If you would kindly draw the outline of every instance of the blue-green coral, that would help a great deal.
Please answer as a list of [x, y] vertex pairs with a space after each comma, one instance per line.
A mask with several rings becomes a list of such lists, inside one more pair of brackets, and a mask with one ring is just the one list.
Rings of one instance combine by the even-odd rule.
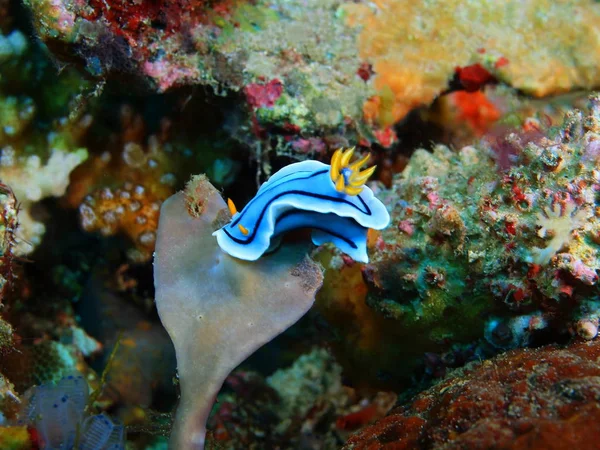
[[[512, 315], [542, 308], [545, 298], [559, 303], [566, 298], [577, 298], [597, 282], [600, 266], [596, 204], [600, 178], [596, 165], [600, 150], [599, 130], [600, 108], [598, 97], [592, 97], [589, 116], [575, 110], [566, 115], [563, 126], [532, 135], [517, 132], [507, 135], [504, 142], [491, 144], [485, 142], [456, 151], [438, 145], [432, 153], [421, 150], [416, 153], [405, 171], [384, 196], [391, 208], [396, 225], [383, 233], [384, 246], [374, 254], [374, 279], [381, 283], [382, 292], [371, 297], [371, 303], [391, 317], [400, 318], [414, 315], [415, 319], [432, 321], [433, 330], [455, 315], [448, 308], [454, 305], [460, 315], [483, 302], [484, 310]], [[497, 164], [498, 152], [515, 151], [513, 165], [502, 172]], [[471, 324], [467, 327], [476, 335], [481, 330]], [[388, 271], [397, 275], [393, 282]], [[432, 307], [441, 300], [440, 308]]]
[[[456, 151], [442, 145], [436, 145], [432, 152], [418, 149], [402, 174], [394, 180], [392, 188], [378, 194], [391, 212], [392, 224], [378, 236], [373, 236], [371, 263], [362, 268], [366, 302], [372, 312], [359, 315], [347, 311], [358, 322], [365, 319], [368, 326], [341, 329], [358, 344], [350, 351], [365, 356], [375, 367], [406, 378], [428, 352], [439, 353], [449, 352], [454, 344], [475, 342], [485, 337], [495, 346], [504, 348], [529, 344], [539, 330], [553, 330], [555, 335], [571, 332], [590, 338], [595, 336], [598, 324], [597, 285], [600, 262], [598, 195], [600, 188], [600, 97], [592, 96], [588, 112], [573, 110], [568, 113], [562, 126], [549, 129], [532, 128], [533, 121], [526, 122], [529, 131], [517, 130], [501, 139], [483, 141]], [[346, 288], [360, 293], [362, 288], [337, 280], [354, 269], [326, 259], [340, 273], [327, 279], [321, 295], [326, 315], [338, 298], [344, 298]], [[369, 327], [380, 333], [378, 339], [365, 339]], [[372, 360], [374, 351], [382, 363]]]

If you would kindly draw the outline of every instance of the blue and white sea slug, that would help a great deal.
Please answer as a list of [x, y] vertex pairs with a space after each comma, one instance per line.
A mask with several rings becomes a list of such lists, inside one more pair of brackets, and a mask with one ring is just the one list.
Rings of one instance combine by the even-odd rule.
[[368, 262], [366, 246], [368, 228], [383, 229], [389, 224], [390, 216], [385, 207], [364, 184], [373, 173], [375, 166], [361, 171], [361, 167], [368, 161], [369, 155], [351, 164], [354, 148], [344, 151], [340, 149], [335, 152], [329, 165], [316, 161], [310, 160], [292, 164], [281, 169], [262, 185], [253, 199], [239, 213], [230, 199], [228, 203], [232, 216], [232, 221], [214, 233], [222, 250], [234, 257], [245, 260], [254, 261], [266, 252], [273, 243], [273, 239], [290, 230], [301, 228], [312, 228], [312, 242], [317, 245], [330, 242], [357, 261]]

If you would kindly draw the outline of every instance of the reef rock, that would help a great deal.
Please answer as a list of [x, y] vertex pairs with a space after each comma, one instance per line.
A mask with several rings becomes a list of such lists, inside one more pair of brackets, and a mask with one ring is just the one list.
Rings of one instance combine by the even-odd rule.
[[598, 401], [600, 397], [600, 341], [577, 343], [564, 348], [552, 346], [532, 350], [528, 349], [515, 350], [494, 359], [478, 363], [472, 363], [464, 369], [456, 370], [440, 383], [415, 397], [410, 403], [395, 409], [387, 417], [364, 429], [349, 439], [342, 450], [391, 450], [419, 448], [428, 449], [483, 449], [500, 448], [510, 450], [544, 449], [555, 450], [569, 448], [587, 449], [596, 448], [600, 438], [598, 423], [600, 412]]
[[600, 5], [590, 0], [569, 2], [535, 1], [482, 2], [383, 0], [366, 3], [347, 0], [265, 0], [250, 2], [241, 0], [153, 2], [27, 0], [37, 32], [50, 49], [64, 61], [79, 61], [93, 76], [135, 80], [133, 84], [161, 92], [185, 85], [202, 85], [231, 92], [243, 92], [246, 98], [232, 131], [243, 141], [272, 136], [280, 150], [316, 153], [349, 135], [389, 147], [395, 138], [390, 127], [415, 108], [427, 105], [458, 80], [460, 89], [475, 90], [482, 84], [501, 81], [537, 97], [580, 88], [592, 88], [600, 84], [600, 39], [594, 31], [600, 17]]
[[322, 254], [322, 261], [329, 269], [317, 304], [323, 314], [343, 337], [339, 345], [349, 360], [374, 377], [386, 373], [397, 382], [433, 356], [453, 351], [455, 345], [475, 343], [485, 336], [487, 343], [499, 349], [530, 345], [542, 335], [556, 337], [570, 332], [591, 340], [597, 333], [599, 309], [596, 300], [600, 250], [597, 234], [599, 224], [596, 202], [600, 181], [597, 163], [600, 153], [600, 97], [594, 96], [588, 115], [575, 110], [567, 114], [563, 126], [549, 129], [529, 128], [455, 151], [439, 144], [432, 152], [418, 150], [391, 189], [377, 194], [391, 211], [392, 225], [371, 237], [371, 263], [365, 266], [353, 264], [335, 255]]

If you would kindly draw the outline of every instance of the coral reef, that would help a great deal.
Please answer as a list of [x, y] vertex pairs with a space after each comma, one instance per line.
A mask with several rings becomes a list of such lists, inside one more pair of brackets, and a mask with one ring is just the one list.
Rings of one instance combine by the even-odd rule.
[[421, 116], [428, 123], [439, 127], [444, 131], [439, 139], [453, 147], [459, 148], [468, 145], [481, 139], [492, 140], [503, 137], [510, 130], [520, 127], [532, 129], [562, 123], [565, 114], [574, 108], [585, 109], [589, 93], [583, 91], [539, 99], [524, 96], [513, 88], [500, 84], [486, 86], [482, 89], [474, 92], [458, 91], [439, 97], [430, 109], [421, 112]]
[[[155, 315], [122, 303], [135, 301], [139, 294], [132, 288], [120, 292], [118, 311], [109, 311], [113, 318], [126, 311], [129, 322], [121, 323], [109, 333], [97, 333], [95, 326], [115, 324], [108, 314], [99, 314], [91, 320], [81, 312], [93, 304], [87, 281], [92, 269], [122, 276], [123, 286], [132, 281], [117, 270], [123, 261], [116, 261], [97, 240], [82, 233], [68, 208], [79, 206], [87, 195], [103, 188], [116, 189], [127, 182], [127, 169], [133, 182], [141, 180], [152, 193], [166, 198], [176, 189], [167, 172], [174, 167], [193, 167], [192, 149], [173, 148], [166, 142], [166, 122], [153, 137], [149, 138], [137, 117], [129, 107], [121, 115], [122, 129], [111, 127], [114, 113], [106, 98], [98, 96], [103, 84], [93, 87], [69, 67], [60, 67], [50, 60], [38, 42], [26, 38], [29, 33], [7, 26], [0, 40], [0, 280], [2, 311], [0, 322], [0, 370], [3, 382], [0, 410], [4, 418], [11, 419], [15, 412], [14, 403], [25, 402], [24, 392], [33, 386], [54, 382], [73, 370], [80, 370], [93, 383], [97, 384], [96, 370], [103, 371], [113, 349], [118, 348], [102, 385], [104, 389], [97, 405], [101, 411], [116, 406], [130, 424], [134, 420], [127, 416], [135, 408], [148, 407], [153, 401], [155, 392], [161, 388], [166, 402], [175, 397], [172, 379], [174, 360], [171, 344]], [[0, 429], [2, 448], [37, 448], [41, 445], [37, 437], [21, 427], [8, 427], [4, 420]], [[128, 158], [120, 170], [118, 164], [110, 164], [110, 157], [122, 151]], [[112, 290], [112, 286], [94, 284], [98, 298]], [[152, 215], [156, 224], [159, 205], [155, 205]], [[49, 197], [61, 197], [57, 200], [40, 202]], [[151, 294], [146, 294], [146, 302], [152, 304]], [[95, 428], [99, 425], [89, 421], [85, 425]], [[151, 206], [149, 202], [141, 206], [143, 211]], [[152, 270], [146, 267], [147, 278]]]
[[49, 340], [41, 340], [33, 344], [16, 345], [9, 352], [5, 352], [0, 361], [0, 369], [14, 384], [20, 394], [33, 385], [56, 382], [66, 374], [79, 369], [85, 367], [81, 353], [69, 345]]
[[169, 122], [164, 119], [159, 133], [145, 137], [143, 118], [129, 106], [125, 105], [120, 108], [120, 119], [121, 133], [110, 136], [106, 150], [99, 151], [75, 172], [65, 200], [68, 206], [79, 208], [81, 225], [84, 230], [90, 232], [98, 231], [106, 237], [121, 232], [133, 241], [133, 248], [128, 251], [130, 259], [140, 262], [147, 261], [153, 252], [159, 211], [161, 202], [174, 192], [177, 179], [172, 170], [181, 156], [181, 152], [177, 152], [166, 143]]
[[488, 361], [472, 363], [463, 369], [456, 370], [440, 383], [418, 395], [410, 402], [393, 410], [388, 416], [351, 437], [343, 448], [347, 450], [375, 450], [420, 448], [433, 449], [498, 448], [515, 450], [536, 449], [593, 448], [599, 439], [597, 423], [600, 418], [598, 402], [600, 366], [598, 360], [600, 353], [600, 341], [576, 343], [564, 348], [552, 346], [532, 350], [524, 349], [515, 350]]
[[[495, 78], [537, 97], [567, 91], [577, 87], [592, 88], [598, 84], [598, 61], [589, 58], [589, 52], [599, 48], [600, 41], [589, 33], [598, 21], [600, 12], [598, 5], [586, 0], [568, 3], [558, 3], [549, 1], [469, 2], [454, 1], [449, 3], [440, 1], [418, 3], [402, 0], [379, 0], [371, 4], [357, 3], [346, 8], [349, 23], [361, 29], [358, 44], [362, 61], [368, 63], [374, 72], [372, 79], [373, 87], [379, 92], [364, 105], [366, 118], [377, 122], [382, 126], [390, 125], [402, 118], [415, 107], [428, 104], [448, 87], [448, 81], [456, 71], [464, 89], [471, 90]], [[461, 75], [460, 68], [469, 68], [471, 73]]]
[[14, 251], [18, 255], [28, 254], [40, 243], [45, 230], [44, 224], [32, 217], [31, 208], [34, 203], [48, 197], [62, 196], [68, 186], [70, 172], [87, 158], [88, 152], [81, 144], [82, 138], [92, 122], [92, 117], [76, 107], [78, 96], [85, 83], [70, 69], [58, 77], [48, 61], [41, 56], [39, 48], [28, 40], [20, 30], [14, 30], [8, 34], [0, 36], [0, 66], [2, 73], [0, 77], [0, 178], [4, 184], [10, 186], [23, 210], [19, 216], [20, 226]]
[[[133, 106], [125, 104], [119, 106], [118, 126], [109, 127], [103, 123], [102, 132], [90, 149], [91, 157], [73, 172], [64, 203], [68, 207], [78, 208], [82, 228], [88, 232], [99, 232], [102, 236], [124, 235], [131, 241], [132, 247], [127, 252], [130, 261], [141, 263], [149, 260], [154, 249], [160, 204], [177, 190], [195, 169], [210, 168], [210, 172], [223, 186], [228, 184], [236, 173], [235, 162], [227, 159], [227, 150], [217, 143], [214, 149], [200, 140], [192, 143], [186, 142], [186, 132], [180, 129], [173, 131], [173, 121], [163, 116], [156, 127], [150, 129], [147, 119]], [[176, 142], [171, 135], [176, 134], [179, 138]]]
[[300, 357], [290, 369], [277, 371], [267, 379], [267, 384], [277, 391], [281, 400], [277, 413], [282, 421], [286, 418], [297, 415], [305, 416], [317, 401], [314, 397], [330, 400], [334, 399], [334, 395], [342, 390], [341, 377], [341, 368], [325, 350], [319, 350]]
[[[190, 136], [177, 129], [177, 141], [171, 137], [171, 121], [162, 116], [155, 126], [134, 107], [118, 100], [113, 104], [108, 95], [101, 96], [105, 83], [92, 84], [86, 81], [70, 67], [58, 71], [38, 43], [30, 41], [22, 31], [16, 29], [0, 37], [0, 64], [2, 68], [0, 79], [0, 180], [12, 188], [23, 210], [20, 216], [21, 225], [15, 251], [18, 255], [29, 254], [41, 241], [45, 228], [43, 221], [33, 219], [31, 208], [45, 198], [66, 196], [61, 202], [64, 207], [80, 208], [82, 226], [87, 231], [111, 235], [122, 233], [132, 239], [133, 247], [128, 251], [131, 261], [142, 262], [149, 260], [153, 250], [160, 203], [182, 185], [192, 171], [208, 167], [219, 158], [221, 164], [212, 168], [211, 172], [224, 186], [232, 182], [231, 178], [236, 172], [236, 162], [227, 159], [229, 152], [216, 139], [206, 144], [206, 137]], [[37, 211], [36, 217], [44, 216]]]
[[[23, 213], [19, 218], [21, 228], [15, 253], [21, 255], [29, 253], [40, 243], [45, 230], [44, 224], [35, 220], [27, 212], [33, 203], [43, 198], [52, 196], [56, 197], [64, 194], [68, 183], [69, 175], [72, 169], [84, 161], [87, 156], [86, 150], [82, 148], [75, 148], [61, 149], [59, 141], [52, 141], [49, 159], [44, 164], [38, 156], [30, 156], [20, 157], [16, 155], [13, 147], [8, 145], [2, 149], [2, 166], [0, 170], [0, 177], [7, 183], [13, 186], [14, 192], [23, 207]], [[62, 130], [66, 134], [70, 134], [71, 130]], [[59, 131], [56, 136], [59, 140], [61, 132]]]
[[[72, 44], [76, 53], [86, 60], [88, 70], [105, 72], [130, 70], [144, 73], [161, 92], [181, 84], [199, 83], [216, 86], [218, 82], [235, 90], [244, 88], [250, 105], [258, 115], [271, 115], [270, 125], [287, 123], [305, 128], [304, 120], [341, 125], [345, 109], [352, 108], [355, 116], [360, 110], [360, 105], [352, 101], [354, 88], [359, 91], [365, 82], [355, 73], [359, 65], [351, 37], [339, 39], [347, 31], [341, 18], [336, 18], [336, 12], [343, 2], [336, 0], [306, 4], [297, 1], [282, 3], [266, 2], [220, 1], [216, 6], [208, 2], [191, 7], [183, 2], [171, 5], [167, 11], [158, 12], [162, 5], [131, 7], [136, 11], [129, 11], [136, 26], [131, 29], [119, 23], [120, 19], [114, 12], [121, 10], [120, 4], [112, 11], [102, 11], [108, 6], [99, 2], [86, 6], [64, 2], [47, 2], [43, 0], [28, 2], [34, 13], [38, 32], [51, 48]], [[309, 119], [311, 102], [319, 100], [325, 87], [331, 93], [328, 99], [324, 99], [317, 118]], [[101, 42], [110, 45], [121, 54], [130, 53], [129, 60], [113, 61], [115, 56], [100, 48]], [[291, 77], [297, 78], [298, 88], [284, 93], [283, 86], [278, 80]], [[314, 66], [317, 78], [311, 81], [310, 65]], [[302, 95], [303, 101], [296, 104], [293, 94]], [[260, 92], [270, 86], [275, 87], [269, 94]], [[338, 82], [331, 69], [343, 76]], [[339, 101], [346, 101], [346, 107], [340, 109]], [[47, 17], [56, 17], [56, 21], [43, 20]], [[341, 99], [331, 104], [333, 98]], [[293, 66], [300, 63], [300, 70]]]
[[156, 91], [164, 92], [183, 85], [205, 85], [217, 91], [244, 93], [246, 100], [238, 105], [233, 134], [252, 148], [261, 162], [270, 148], [302, 158], [354, 138], [388, 147], [396, 141], [392, 126], [417, 107], [426, 105], [455, 85], [472, 92], [485, 84], [500, 81], [537, 97], [598, 85], [600, 42], [594, 30], [600, 14], [597, 3], [587, 0], [569, 2], [533, 1], [485, 2], [430, 2], [417, 4], [406, 0], [382, 0], [369, 3], [340, 0], [281, 1], [277, 0], [200, 2], [193, 4], [155, 2], [151, 5], [127, 5], [114, 1], [80, 4], [72, 1], [28, 0], [37, 31], [44, 42], [64, 60], [79, 60], [93, 76], [135, 78]]
[[[595, 295], [600, 265], [597, 234], [598, 222], [596, 199], [600, 180], [596, 166], [599, 145], [600, 99], [593, 95], [588, 112], [572, 111], [567, 114], [563, 126], [547, 129], [540, 128], [509, 133], [502, 138], [465, 147], [455, 152], [440, 144], [430, 152], [418, 149], [391, 189], [377, 193], [391, 211], [392, 225], [373, 238], [370, 264], [363, 267], [350, 266], [338, 257], [325, 258], [326, 266], [338, 273], [327, 279], [318, 303], [326, 318], [337, 325], [343, 337], [341, 345], [363, 366], [372, 374], [378, 369], [393, 376], [393, 380], [407, 379], [417, 366], [422, 365], [425, 353], [447, 353], [453, 344], [477, 341], [484, 336], [494, 347], [507, 348], [530, 344], [547, 332], [557, 336], [571, 332], [590, 338], [597, 323]], [[401, 357], [403, 365], [395, 364]]]
[[[126, 448], [133, 450], [176, 448], [320, 450], [347, 448], [470, 448], [490, 446], [521, 448], [570, 446], [577, 449], [597, 440], [597, 344], [600, 321], [599, 275], [600, 97], [586, 90], [600, 86], [600, 3], [592, 0], [427, 1], [389, 0], [134, 0], [0, 0], [0, 448]], [[312, 198], [293, 203], [297, 213], [275, 204], [273, 235], [284, 238], [251, 253], [242, 236], [260, 228], [263, 208], [252, 200], [259, 189], [270, 202], [282, 176]], [[294, 169], [327, 171], [333, 150], [354, 146], [363, 155], [369, 152], [377, 169], [353, 175], [350, 153], [335, 152], [330, 174], [306, 184]], [[366, 222], [360, 227], [337, 214], [339, 202], [366, 218], [390, 214], [391, 225], [379, 231]], [[310, 246], [300, 224], [327, 231], [337, 245]], [[339, 201], [331, 216], [314, 215], [331, 193]], [[234, 238], [225, 248], [213, 233], [220, 228]], [[366, 431], [395, 405], [405, 405]], [[560, 342], [564, 347], [518, 350]], [[75, 371], [88, 382], [74, 386]], [[273, 183], [260, 186], [273, 173]]]
[[342, 385], [341, 368], [326, 349], [316, 348], [297, 359], [292, 366], [278, 370], [266, 379], [259, 374], [238, 369], [226, 379], [224, 389], [219, 395], [214, 409], [209, 420], [208, 448], [239, 449], [279, 448], [284, 449], [312, 448], [316, 445], [322, 449], [337, 449], [342, 445], [348, 434], [384, 416], [396, 401], [396, 394], [383, 392], [363, 396], [353, 389]]
[[14, 249], [16, 242], [16, 233], [18, 226], [18, 207], [16, 198], [13, 192], [8, 186], [0, 184], [0, 304], [3, 304], [5, 296], [8, 290], [14, 287], [12, 283], [15, 277], [15, 258]]
[[448, 95], [448, 101], [453, 105], [456, 110], [456, 118], [458, 123], [466, 123], [469, 128], [477, 135], [484, 135], [501, 116], [501, 113], [495, 104], [486, 96], [485, 92], [479, 91], [474, 92], [458, 91]]

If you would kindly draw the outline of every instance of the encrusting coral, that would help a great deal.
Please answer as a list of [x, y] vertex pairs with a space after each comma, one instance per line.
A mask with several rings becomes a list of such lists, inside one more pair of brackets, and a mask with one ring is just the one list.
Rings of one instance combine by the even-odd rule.
[[222, 148], [225, 144], [213, 143], [211, 148], [202, 140], [193, 136], [194, 142], [188, 142], [191, 133], [181, 129], [174, 130], [173, 120], [163, 116], [155, 127], [151, 127], [140, 109], [127, 104], [119, 105], [118, 125], [111, 123], [93, 131], [100, 134], [89, 147], [90, 157], [74, 171], [64, 201], [65, 206], [79, 208], [80, 224], [85, 231], [100, 234], [104, 236], [125, 235], [132, 244], [126, 253], [131, 261], [141, 263], [149, 261], [154, 250], [160, 204], [175, 192], [194, 171], [212, 165], [211, 175], [227, 184], [229, 170], [235, 172], [235, 162], [229, 162], [230, 167], [219, 167], [217, 157], [226, 158], [227, 152]]
[[503, 348], [526, 345], [545, 335], [578, 334], [590, 340], [597, 332], [598, 311], [594, 296], [597, 291], [600, 250], [598, 242], [599, 215], [596, 202], [600, 176], [597, 166], [600, 155], [600, 97], [592, 95], [587, 112], [575, 110], [568, 113], [562, 126], [510, 132], [504, 138], [465, 147], [457, 151], [438, 144], [432, 151], [418, 150], [391, 189], [377, 193], [391, 211], [392, 225], [380, 233], [372, 235], [371, 263], [362, 267], [337, 256], [320, 255], [320, 260], [336, 274], [326, 278], [318, 303], [320, 310], [341, 331], [343, 354], [373, 379], [383, 376], [400, 383], [426, 362], [426, 354], [441, 354], [452, 350], [454, 345], [477, 342], [485, 336], [492, 346]]
[[[583, 91], [542, 98], [535, 98], [523, 95], [517, 90], [508, 86], [498, 84], [486, 86], [474, 92], [460, 90], [438, 98], [432, 107], [421, 112], [420, 116], [430, 124], [441, 128], [444, 134], [437, 139], [452, 147], [460, 148], [482, 138], [491, 141], [502, 137], [511, 129], [522, 126], [524, 130], [540, 128], [540, 124], [546, 127], [562, 123], [565, 113], [575, 108], [585, 109], [590, 92]], [[502, 167], [507, 164], [501, 162]]]
[[258, 160], [271, 148], [300, 158], [317, 154], [349, 139], [389, 147], [397, 140], [392, 126], [414, 109], [431, 104], [435, 98], [455, 85], [472, 92], [487, 83], [503, 82], [531, 95], [544, 96], [576, 89], [598, 87], [600, 40], [594, 31], [600, 16], [598, 3], [588, 0], [554, 2], [550, 0], [470, 1], [441, 1], [379, 0], [367, 3], [348, 0], [225, 0], [195, 3], [158, 1], [151, 4], [125, 4], [112, 0], [80, 3], [63, 0], [27, 0], [34, 17], [34, 25], [42, 40], [61, 58], [69, 61], [78, 60], [93, 76], [132, 79], [162, 93], [184, 85], [207, 85], [217, 94], [241, 92], [246, 96], [231, 117], [232, 134], [255, 150]]
[[342, 450], [390, 450], [419, 448], [447, 450], [500, 448], [510, 450], [558, 449], [573, 448], [598, 448], [600, 408], [597, 401], [600, 388], [600, 341], [574, 343], [564, 348], [552, 346], [535, 349], [521, 349], [512, 351], [491, 360], [470, 364], [449, 374], [443, 381], [416, 396], [413, 400], [395, 409], [386, 417], [349, 438]]
[[599, 61], [589, 54], [599, 55], [600, 43], [597, 34], [592, 31], [600, 17], [600, 9], [596, 3], [585, 0], [569, 2], [538, 1], [446, 1], [412, 2], [408, 0], [379, 0], [369, 3], [355, 3], [346, 7], [347, 22], [361, 30], [358, 40], [361, 60], [368, 64], [373, 73], [371, 82], [377, 93], [364, 104], [365, 118], [386, 126], [394, 123], [418, 106], [429, 104], [448, 87], [448, 82], [456, 72], [465, 89], [476, 88], [493, 80], [500, 80], [531, 95], [540, 96], [565, 92], [575, 87], [590, 88], [598, 85]]
[[313, 303], [315, 294], [322, 284], [322, 270], [307, 257], [303, 245], [284, 246], [275, 253], [252, 263], [235, 259], [221, 251], [212, 233], [230, 219], [226, 204], [217, 191], [204, 176], [196, 176], [189, 182], [185, 192], [176, 194], [165, 201], [161, 208], [154, 265], [157, 311], [175, 346], [181, 397], [171, 437], [171, 446], [180, 449], [203, 449], [205, 439], [205, 425], [215, 397], [228, 374], [259, 347], [279, 334], [303, 316]]

